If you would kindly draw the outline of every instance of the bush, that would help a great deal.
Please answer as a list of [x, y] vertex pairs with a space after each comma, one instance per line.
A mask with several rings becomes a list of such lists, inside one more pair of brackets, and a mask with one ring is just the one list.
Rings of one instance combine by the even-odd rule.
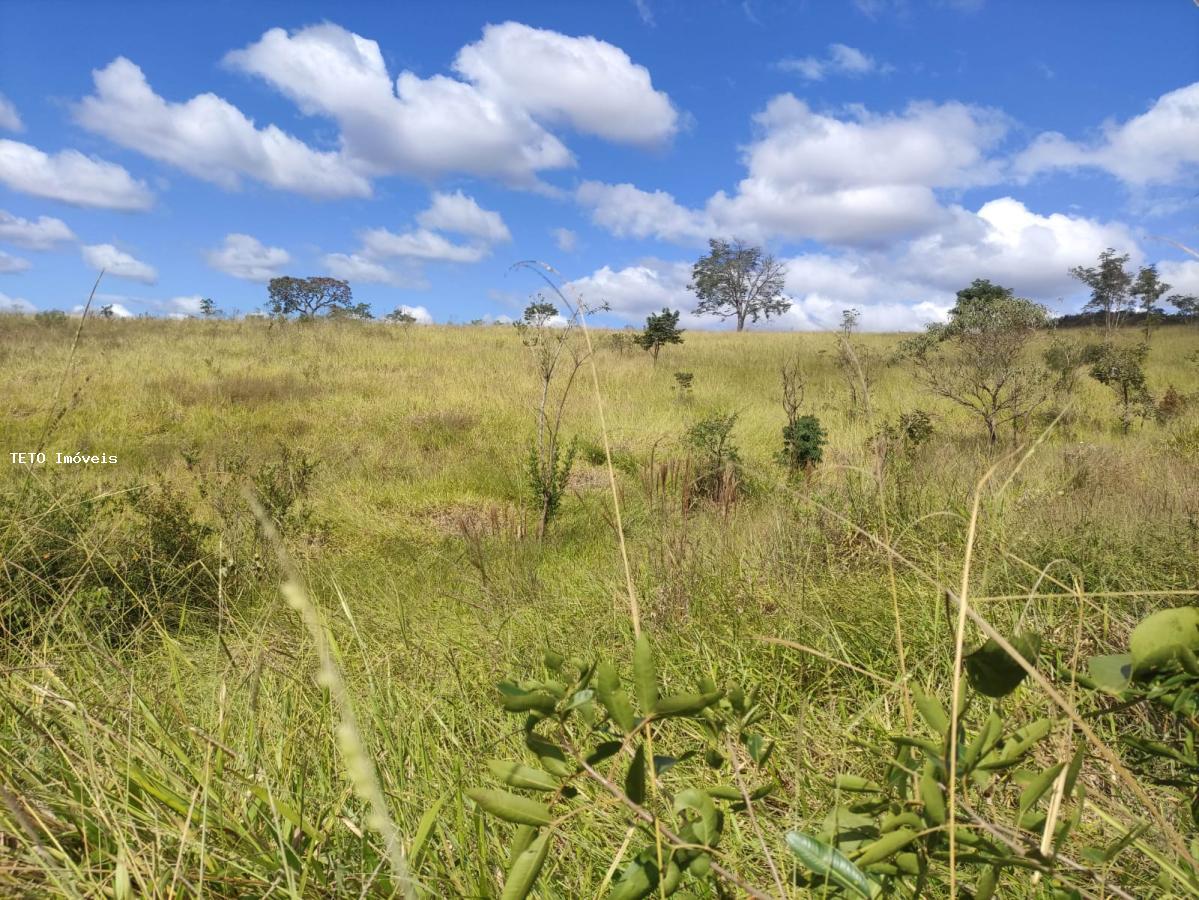
[[810, 473], [822, 460], [824, 447], [827, 441], [827, 436], [817, 417], [809, 414], [797, 418], [783, 428], [783, 447], [779, 455], [779, 461], [785, 465], [791, 474]]
[[741, 460], [739, 450], [731, 435], [738, 417], [736, 413], [724, 414], [712, 414], [694, 423], [685, 434], [684, 444], [691, 450], [694, 469], [691, 488], [695, 495], [705, 499], [729, 502], [736, 498], [741, 480]]

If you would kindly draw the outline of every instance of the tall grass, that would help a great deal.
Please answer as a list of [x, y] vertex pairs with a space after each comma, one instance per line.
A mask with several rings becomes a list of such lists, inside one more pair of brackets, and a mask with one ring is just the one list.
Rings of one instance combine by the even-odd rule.
[[[627, 645], [634, 627], [653, 630], [667, 679], [729, 674], [767, 684], [780, 790], [759, 811], [763, 830], [728, 833], [724, 864], [767, 893], [804, 895], [778, 851], [782, 829], [819, 830], [833, 773], [880, 766], [863, 745], [912, 725], [909, 685], [951, 693], [964, 647], [1031, 626], [1069, 658], [1120, 645], [1139, 616], [1199, 589], [1199, 466], [1186, 441], [1199, 427], [1199, 331], [1174, 327], [1154, 333], [1148, 379], [1195, 398], [1179, 420], [1121, 434], [1107, 394], [1089, 383], [1032, 454], [1002, 463], [987, 486], [976, 486], [995, 458], [974, 424], [925, 397], [901, 364], [887, 367], [872, 387], [873, 421], [849, 413], [833, 335], [691, 333], [658, 364], [594, 343], [593, 395], [577, 393], [566, 409], [567, 430], [595, 448], [542, 546], [529, 539], [521, 473], [536, 381], [510, 328], [392, 328], [351, 323], [268, 328], [263, 322], [89, 321], [74, 350], [73, 396], [48, 439], [47, 451], [114, 453], [116, 467], [0, 469], [0, 497], [10, 504], [0, 576], [4, 620], [36, 594], [46, 620], [4, 646], [0, 716], [0, 882], [11, 894], [79, 896], [393, 896], [409, 884], [426, 896], [493, 896], [507, 858], [504, 839], [461, 794], [478, 780], [474, 761], [519, 743], [487, 689], [548, 646], [581, 657]], [[1127, 778], [1114, 733], [1093, 724], [1067, 681], [1040, 665], [1013, 701], [1027, 718], [1049, 714], [1075, 727], [1099, 760], [1081, 828], [1091, 842], [1112, 843], [1142, 817], [1156, 823], [1131, 852], [1185, 860], [1187, 818], [1171, 790]], [[211, 529], [194, 560], [162, 559], [163, 567], [195, 565], [201, 597], [169, 613], [150, 595], [131, 629], [98, 628], [151, 547], [147, 506], [114, 499], [165, 485], [188, 503], [195, 524]], [[659, 502], [643, 487], [648, 460], [682, 459], [681, 436], [695, 416], [733, 410], [750, 484], [743, 500], [724, 509]], [[0, 316], [0, 382], [13, 385], [0, 410], [4, 449], [34, 447], [72, 342], [68, 329]], [[316, 644], [277, 593], [279, 568], [239, 490], [259, 472], [293, 472], [297, 455], [315, 461], [314, 473], [278, 523], [322, 635]], [[556, 843], [539, 888], [545, 896], [595, 896], [629, 835], [615, 797]], [[784, 489], [774, 459], [784, 422], [776, 381], [780, 364], [798, 354], [808, 370], [807, 406], [830, 432], [824, 465], [808, 483]], [[934, 439], [909, 457], [881, 465], [869, 440], [878, 423], [919, 407], [934, 414]], [[1150, 867], [1119, 858], [1120, 891], [1151, 896]], [[73, 571], [51, 577], [25, 563], [33, 546], [70, 561]], [[693, 405], [676, 402], [672, 371], [694, 372]], [[1134, 709], [1126, 726], [1150, 735], [1160, 722]], [[896, 346], [892, 335], [860, 338], [882, 357]], [[1076, 882], [1095, 896], [1102, 871], [1085, 869]], [[346, 710], [359, 745], [346, 754]], [[337, 660], [333, 682], [312, 677]]]

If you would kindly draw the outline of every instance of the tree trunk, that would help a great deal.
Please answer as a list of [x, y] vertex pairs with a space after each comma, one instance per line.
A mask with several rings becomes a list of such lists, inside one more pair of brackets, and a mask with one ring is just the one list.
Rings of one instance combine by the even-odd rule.
[[744, 330], [746, 315], [744, 312], [737, 312], [737, 320], [736, 331], [741, 332]]

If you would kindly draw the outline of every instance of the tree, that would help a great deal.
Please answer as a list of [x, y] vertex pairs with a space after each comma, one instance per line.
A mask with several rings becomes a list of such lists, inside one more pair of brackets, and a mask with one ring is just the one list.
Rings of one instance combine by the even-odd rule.
[[538, 299], [527, 306], [520, 321], [514, 323], [522, 342], [532, 355], [540, 380], [540, 396], [536, 406], [536, 435], [530, 446], [526, 469], [528, 484], [534, 500], [539, 505], [538, 540], [543, 539], [549, 523], [556, 514], [566, 491], [577, 448], [573, 439], [564, 449], [561, 436], [564, 412], [577, 375], [587, 358], [586, 349], [574, 338], [580, 315], [576, 311], [568, 318], [561, 317], [558, 308], [538, 294]]
[[211, 298], [205, 297], [200, 300], [199, 309], [202, 316], [206, 318], [210, 318], [218, 315], [218, 311], [214, 302]]
[[330, 318], [347, 319], [361, 321], [370, 320], [374, 318], [369, 304], [365, 302], [360, 302], [353, 305], [335, 306], [330, 309], [328, 314]]
[[1083, 308], [1088, 311], [1103, 314], [1108, 334], [1118, 326], [1121, 317], [1131, 304], [1130, 297], [1132, 278], [1125, 267], [1129, 259], [1129, 254], [1120, 255], [1111, 247], [1100, 253], [1098, 266], [1092, 267], [1077, 266], [1069, 270], [1070, 275], [1086, 284], [1091, 290], [1091, 298]]
[[416, 317], [402, 308], [398, 308], [384, 316], [385, 320], [406, 326], [410, 326], [416, 322]]
[[100, 313], [101, 317], [108, 319], [114, 318], [115, 313], [114, 306], [111, 304], [101, 306]]
[[680, 311], [671, 312], [668, 308], [663, 308], [661, 313], [651, 314], [647, 317], [645, 329], [632, 339], [636, 344], [651, 354], [655, 365], [660, 351], [665, 344], [680, 344], [684, 341], [682, 335], [685, 330], [677, 328], [680, 316]]
[[1120, 410], [1122, 432], [1127, 434], [1134, 416], [1148, 417], [1154, 412], [1153, 399], [1147, 387], [1143, 364], [1148, 354], [1148, 344], [1119, 347], [1108, 344], [1103, 347], [1090, 370], [1091, 377], [1112, 390], [1116, 395]]
[[918, 377], [935, 393], [974, 413], [983, 421], [991, 444], [997, 443], [1000, 428], [1006, 424], [1019, 425], [1048, 397], [1048, 372], [1027, 359], [1027, 348], [1036, 332], [1049, 322], [1046, 309], [1030, 300], [1013, 296], [1012, 290], [978, 278], [967, 288], [959, 291], [948, 322], [931, 324], [926, 332], [904, 343], [905, 349], [916, 365]]
[[747, 318], [752, 321], [784, 314], [792, 304], [783, 296], [785, 267], [758, 247], [748, 246], [739, 240], [710, 239], [710, 251], [693, 265], [691, 282], [688, 287], [701, 300], [695, 312], [702, 315], [713, 315], [724, 319], [735, 318], [737, 332], [743, 331]]
[[1180, 315], [1189, 320], [1194, 320], [1199, 318], [1199, 296], [1175, 294], [1167, 298], [1167, 302], [1179, 310]]
[[1150, 265], [1141, 268], [1136, 279], [1129, 292], [1131, 296], [1137, 298], [1140, 302], [1141, 308], [1145, 316], [1144, 327], [1146, 339], [1148, 339], [1151, 326], [1156, 319], [1165, 312], [1156, 305], [1161, 298], [1172, 286], [1164, 282], [1159, 278], [1156, 265]]
[[325, 277], [296, 278], [288, 276], [272, 278], [268, 284], [269, 308], [273, 315], [286, 317], [297, 313], [301, 319], [312, 319], [323, 310], [330, 311], [337, 308], [352, 309], [352, 290], [346, 281]]

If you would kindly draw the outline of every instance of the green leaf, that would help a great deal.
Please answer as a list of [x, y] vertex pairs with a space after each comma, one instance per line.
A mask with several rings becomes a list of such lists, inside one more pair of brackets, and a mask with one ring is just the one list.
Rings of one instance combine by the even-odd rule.
[[647, 634], [643, 633], [636, 640], [633, 657], [633, 672], [636, 697], [644, 715], [648, 716], [657, 703], [659, 694], [658, 690], [657, 673], [652, 650]]
[[510, 712], [519, 712], [536, 711], [549, 715], [554, 712], [557, 701], [554, 697], [542, 690], [529, 691], [512, 682], [504, 681], [497, 685], [500, 695], [500, 702], [504, 709]]
[[947, 734], [949, 726], [949, 718], [939, 700], [934, 696], [926, 694], [918, 689], [913, 689], [913, 698], [920, 715], [934, 732], [943, 738]]
[[628, 771], [625, 782], [625, 792], [632, 801], [639, 805], [644, 805], [646, 790], [646, 770], [645, 747], [643, 743], [638, 745]]
[[688, 788], [675, 795], [673, 807], [676, 814], [688, 810], [694, 812], [697, 818], [693, 825], [700, 843], [713, 848], [719, 839], [721, 828], [721, 817], [711, 797], [700, 789]]
[[1088, 660], [1088, 673], [1097, 688], [1113, 694], [1120, 694], [1127, 688], [1132, 676], [1132, 654], [1121, 654], [1094, 656]]
[[560, 777], [569, 777], [576, 774], [576, 766], [567, 760], [564, 752], [559, 747], [535, 732], [529, 731], [526, 735], [526, 745], [537, 757], [543, 768], [553, 775]]
[[417, 871], [429, 838], [436, 823], [438, 814], [451, 794], [445, 793], [427, 809], [419, 821], [408, 854], [411, 868]]
[[[989, 639], [985, 644], [965, 657], [964, 662], [968, 677], [973, 687], [981, 693], [991, 697], [1003, 697], [1015, 690], [1027, 675], [1026, 670], [993, 639]], [[1031, 665], [1035, 665], [1041, 642], [1040, 636], [1034, 633], [1022, 633], [1014, 636], [1008, 643]]]
[[524, 851], [517, 855], [508, 873], [500, 900], [524, 900], [533, 888], [548, 853], [550, 834], [546, 833], [537, 838]]
[[656, 885], [657, 879], [656, 868], [651, 868], [650, 864], [639, 861], [633, 861], [625, 868], [620, 877], [615, 883], [609, 895], [609, 900], [639, 900], [649, 895]]
[[947, 813], [944, 795], [931, 764], [926, 764], [922, 772], [919, 782], [919, 788], [920, 798], [924, 806], [924, 818], [933, 826], [945, 824]]
[[539, 826], [548, 825], [552, 820], [552, 814], [545, 804], [501, 790], [487, 789], [470, 789], [465, 792], [481, 809], [503, 820], [519, 824]]
[[855, 793], [879, 793], [882, 789], [881, 785], [855, 774], [838, 774], [834, 779], [834, 785], [839, 791]]
[[723, 691], [714, 691], [709, 693], [699, 694], [684, 694], [660, 698], [652, 708], [654, 718], [664, 718], [672, 716], [689, 716], [698, 714], [712, 704], [718, 701], [723, 695]]
[[543, 770], [523, 765], [518, 762], [492, 759], [487, 761], [487, 765], [494, 777], [512, 787], [522, 789], [542, 791], [553, 791], [558, 789], [559, 783], [555, 778]]
[[1199, 653], [1199, 607], [1178, 607], [1157, 612], [1143, 619], [1132, 632], [1129, 646], [1132, 659], [1132, 669], [1135, 678], [1173, 664], [1184, 649]]
[[551, 671], [556, 671], [560, 670], [565, 661], [565, 656], [550, 649], [546, 649], [543, 653], [543, 662], [546, 668]]
[[866, 898], [875, 898], [882, 894], [880, 885], [872, 880], [841, 852], [801, 832], [789, 831], [784, 838], [790, 851], [799, 859], [801, 863], [818, 876]]
[[1023, 817], [1026, 812], [1034, 806], [1051, 786], [1066, 765], [1063, 761], [1043, 770], [1030, 780], [1021, 793], [1019, 800], [1019, 817]]
[[916, 839], [918, 832], [908, 828], [901, 828], [885, 834], [877, 840], [865, 847], [855, 861], [858, 866], [864, 866], [885, 860], [899, 851]]

